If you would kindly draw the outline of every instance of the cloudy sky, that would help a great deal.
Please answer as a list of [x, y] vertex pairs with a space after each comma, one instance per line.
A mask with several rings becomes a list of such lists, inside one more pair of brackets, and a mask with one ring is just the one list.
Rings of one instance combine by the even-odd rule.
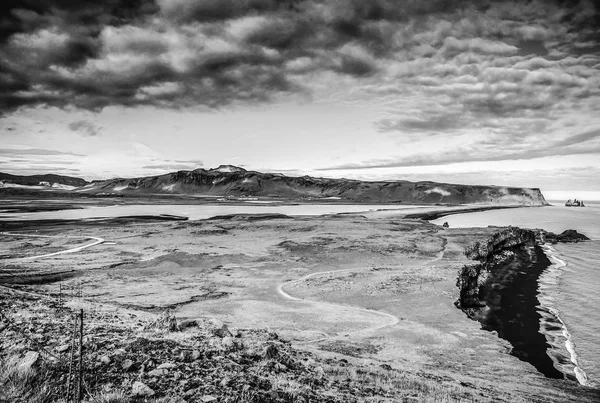
[[91, 179], [157, 174], [178, 170], [232, 164], [255, 170], [365, 179], [407, 179], [540, 187], [544, 190], [600, 190], [600, 6], [597, 1], [371, 0], [2, 0], [0, 6], [0, 171], [19, 174], [54, 172]]

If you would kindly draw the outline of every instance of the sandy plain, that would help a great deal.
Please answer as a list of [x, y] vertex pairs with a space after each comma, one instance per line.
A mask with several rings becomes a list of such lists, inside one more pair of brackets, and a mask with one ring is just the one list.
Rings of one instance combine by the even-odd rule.
[[[457, 296], [456, 279], [458, 271], [467, 261], [462, 252], [467, 243], [485, 238], [495, 232], [495, 228], [447, 229], [419, 220], [383, 215], [346, 214], [316, 217], [271, 217], [240, 216], [185, 222], [141, 222], [118, 225], [107, 223], [29, 228], [0, 234], [0, 283], [37, 292], [57, 295], [60, 289], [79, 289], [86, 300], [115, 306], [132, 311], [159, 313], [169, 308], [181, 319], [209, 318], [240, 328], [264, 328], [278, 332], [296, 347], [324, 356], [342, 356], [354, 365], [386, 364], [396, 369], [435, 378], [448, 385], [472, 388], [482, 401], [537, 401], [541, 402], [594, 401], [599, 395], [570, 381], [548, 379], [537, 372], [533, 366], [510, 355], [511, 344], [484, 330], [452, 305]], [[55, 253], [72, 249], [72, 253]]]

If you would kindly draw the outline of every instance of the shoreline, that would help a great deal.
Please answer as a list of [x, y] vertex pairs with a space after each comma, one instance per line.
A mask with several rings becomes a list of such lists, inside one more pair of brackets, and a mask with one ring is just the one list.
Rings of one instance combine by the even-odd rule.
[[534, 208], [545, 207], [549, 206], [549, 204], [541, 206], [510, 205], [500, 206], [491, 206], [471, 207], [467, 207], [463, 209], [449, 210], [444, 210], [428, 212], [408, 214], [404, 216], [404, 218], [411, 219], [421, 219], [427, 221], [432, 221], [446, 216], [453, 215], [488, 211], [491, 210], [512, 209], [519, 208]]
[[[562, 372], [568, 371], [572, 373], [580, 384], [586, 386], [593, 386], [588, 377], [584, 369], [580, 366], [574, 342], [566, 324], [561, 318], [559, 309], [553, 303], [555, 298], [547, 292], [558, 284], [559, 279], [563, 272], [563, 268], [567, 266], [566, 262], [560, 258], [558, 252], [548, 245], [541, 246], [543, 252], [552, 264], [541, 274], [538, 280], [538, 298], [541, 310], [551, 316], [549, 317], [542, 315], [542, 320], [540, 324], [540, 330], [547, 338], [554, 351], [549, 350], [549, 355]], [[553, 325], [557, 323], [560, 324], [560, 329]], [[562, 362], [565, 358], [569, 360], [568, 362]]]
[[516, 252], [513, 258], [494, 267], [479, 289], [480, 300], [485, 301], [485, 307], [481, 309], [473, 316], [479, 322], [484, 330], [497, 332], [498, 337], [508, 341], [512, 347], [510, 354], [534, 366], [540, 373], [549, 378], [559, 379], [564, 378], [575, 380], [568, 374], [558, 369], [555, 364], [555, 358], [548, 354], [551, 345], [546, 336], [541, 330], [540, 324], [543, 317], [539, 310], [539, 302], [537, 290], [540, 278], [544, 272], [551, 264], [541, 248], [537, 246], [522, 249]]

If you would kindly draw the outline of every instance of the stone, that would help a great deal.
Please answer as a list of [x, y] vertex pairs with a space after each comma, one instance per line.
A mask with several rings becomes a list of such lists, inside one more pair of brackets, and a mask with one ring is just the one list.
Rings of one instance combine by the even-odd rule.
[[111, 360], [109, 356], [104, 355], [99, 358], [100, 363], [101, 362], [107, 365], [111, 363]]
[[148, 372], [147, 374], [148, 376], [157, 377], [163, 376], [167, 374], [169, 370], [165, 369], [155, 369], [153, 370]]
[[60, 353], [64, 352], [68, 350], [69, 350], [70, 346], [69, 344], [64, 344], [59, 346], [55, 348], [55, 350]]
[[198, 325], [198, 321], [196, 320], [191, 319], [187, 319], [180, 322], [179, 327], [182, 329], [193, 327], [197, 327]]
[[264, 354], [264, 358], [267, 359], [272, 359], [278, 356], [279, 354], [278, 348], [274, 345], [272, 345], [272, 344], [265, 348]]
[[280, 363], [276, 363], [274, 367], [275, 370], [279, 372], [284, 372], [289, 369], [288, 368], [288, 367]]
[[194, 396], [196, 392], [196, 390], [197, 389], [193, 388], [189, 390], [185, 392], [184, 392], [183, 396], [188, 398]]
[[132, 394], [135, 396], [152, 396], [156, 393], [152, 389], [142, 382], [138, 381], [136, 381], [132, 386]]
[[170, 363], [163, 363], [158, 366], [157, 369], [171, 369], [176, 367], [176, 364]]
[[32, 351], [28, 351], [25, 355], [24, 357], [19, 364], [18, 369], [21, 372], [27, 372], [33, 369], [34, 367], [38, 362], [40, 358], [40, 354], [38, 352]]
[[127, 359], [123, 361], [121, 367], [125, 372], [127, 372], [133, 369], [134, 365], [134, 363], [132, 360], [128, 359]]
[[211, 395], [204, 395], [200, 400], [202, 401], [200, 402], [206, 403], [213, 402], [217, 401], [217, 398]]
[[221, 344], [223, 348], [228, 349], [232, 349], [234, 346], [234, 339], [230, 336], [226, 336], [224, 337], [223, 338]]
[[198, 350], [193, 350], [191, 354], [191, 356], [192, 360], [196, 360], [200, 358], [202, 355], [200, 351]]
[[190, 360], [191, 354], [189, 351], [184, 350], [182, 351], [181, 351], [179, 355], [178, 360], [182, 362], [186, 362]]
[[216, 336], [223, 338], [227, 336], [231, 337], [233, 336], [226, 324], [223, 324], [221, 327], [214, 330], [213, 329], [213, 334]]

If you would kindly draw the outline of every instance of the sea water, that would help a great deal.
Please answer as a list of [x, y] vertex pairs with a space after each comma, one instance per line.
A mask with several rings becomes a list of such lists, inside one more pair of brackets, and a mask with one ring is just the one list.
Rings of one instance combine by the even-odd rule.
[[547, 352], [557, 369], [572, 378], [576, 378], [581, 384], [600, 387], [600, 203], [586, 202], [586, 208], [564, 206], [564, 202], [557, 202], [553, 206], [537, 208], [522, 208], [462, 214], [444, 217], [432, 222], [439, 224], [446, 222], [452, 227], [468, 227], [503, 226], [512, 225], [524, 228], [539, 228], [558, 233], [568, 229], [575, 229], [589, 237], [593, 241], [571, 244], [561, 244], [544, 246], [544, 252], [552, 263], [538, 279], [538, 311], [540, 315], [540, 332], [545, 335], [549, 348]]

